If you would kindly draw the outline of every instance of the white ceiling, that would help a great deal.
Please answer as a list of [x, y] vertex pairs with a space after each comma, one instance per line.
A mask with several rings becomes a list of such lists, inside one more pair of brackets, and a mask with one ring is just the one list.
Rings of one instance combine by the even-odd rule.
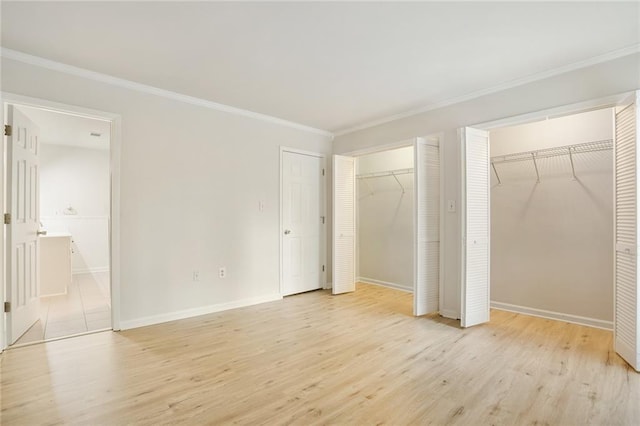
[[293, 3], [197, 2], [2, 2], [2, 43], [4, 47], [110, 75], [335, 132], [469, 94], [640, 44], [640, 2], [565, 2], [380, 3], [302, 2]]
[[[94, 149], [109, 149], [110, 139], [110, 122], [93, 119], [67, 114], [23, 106], [17, 107], [23, 112], [39, 127], [40, 133], [40, 142], [44, 144], [62, 145]], [[91, 136], [92, 132], [101, 134], [99, 136]]]

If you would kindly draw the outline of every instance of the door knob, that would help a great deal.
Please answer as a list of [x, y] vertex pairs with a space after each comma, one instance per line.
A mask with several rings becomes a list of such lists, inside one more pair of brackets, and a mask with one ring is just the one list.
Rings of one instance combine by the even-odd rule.
[[47, 231], [45, 230], [38, 230], [37, 233], [37, 235], [47, 235]]
[[287, 235], [291, 233], [291, 231], [287, 229], [285, 231], [284, 229], [284, 234]]

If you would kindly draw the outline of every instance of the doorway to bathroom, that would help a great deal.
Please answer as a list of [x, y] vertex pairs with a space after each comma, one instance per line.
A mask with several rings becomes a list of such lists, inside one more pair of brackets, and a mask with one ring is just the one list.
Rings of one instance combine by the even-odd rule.
[[17, 104], [5, 104], [5, 118], [10, 127], [6, 132], [5, 207], [5, 257], [5, 291], [9, 304], [6, 317], [7, 345], [20, 345], [112, 329], [112, 305], [110, 240], [111, 190], [111, 152], [112, 122], [56, 110]]

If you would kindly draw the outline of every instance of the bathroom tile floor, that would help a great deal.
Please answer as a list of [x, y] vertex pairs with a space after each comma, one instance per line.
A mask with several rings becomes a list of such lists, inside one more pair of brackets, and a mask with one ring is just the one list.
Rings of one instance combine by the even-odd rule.
[[23, 344], [98, 330], [111, 328], [111, 322], [109, 288], [109, 272], [93, 273], [74, 274], [67, 294], [63, 295], [44, 297], [40, 298], [40, 318], [15, 344]]

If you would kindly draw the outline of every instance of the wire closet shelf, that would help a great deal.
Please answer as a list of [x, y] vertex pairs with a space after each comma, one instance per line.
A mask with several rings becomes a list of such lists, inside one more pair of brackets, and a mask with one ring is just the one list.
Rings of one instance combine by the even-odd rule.
[[403, 194], [405, 193], [405, 188], [397, 177], [397, 176], [401, 175], [410, 174], [414, 172], [414, 168], [406, 168], [404, 169], [398, 169], [381, 172], [375, 172], [360, 174], [356, 176], [358, 180], [359, 179], [364, 181], [369, 189], [370, 195], [374, 195], [374, 191], [366, 181], [367, 179], [376, 178], [386, 177], [390, 176], [393, 177], [399, 186]]
[[577, 144], [531, 151], [517, 153], [500, 156], [491, 157], [490, 162], [499, 184], [502, 183], [495, 166], [496, 164], [521, 161], [533, 161], [537, 177], [537, 182], [541, 182], [537, 162], [537, 160], [541, 159], [568, 155], [570, 160], [573, 178], [576, 179], [573, 155], [593, 152], [613, 150], [613, 139], [602, 140]]

